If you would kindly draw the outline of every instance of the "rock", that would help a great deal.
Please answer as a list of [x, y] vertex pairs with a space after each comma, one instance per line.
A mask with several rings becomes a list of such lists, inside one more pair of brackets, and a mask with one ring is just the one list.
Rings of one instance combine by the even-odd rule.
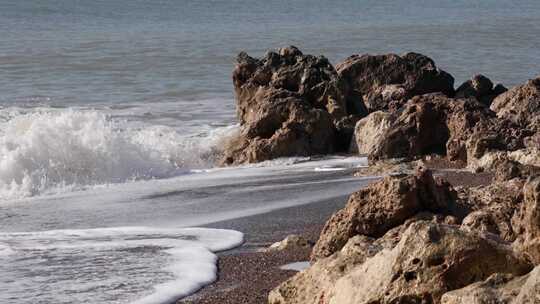
[[354, 193], [350, 197], [345, 208], [334, 214], [326, 223], [312, 252], [312, 261], [329, 256], [343, 247], [352, 236], [361, 235], [378, 238], [392, 228], [401, 225], [408, 219], [421, 212], [455, 213], [457, 195], [448, 183], [440, 179], [434, 179], [429, 170], [419, 170], [416, 175], [402, 176], [389, 176]]
[[523, 202], [523, 195], [522, 190], [524, 182], [520, 180], [510, 180], [512, 181], [498, 182], [486, 186], [482, 186], [458, 189], [458, 194], [461, 198], [462, 202], [466, 202], [468, 209], [472, 211], [463, 220], [461, 225], [464, 230], [473, 231], [486, 232], [496, 235], [506, 241], [511, 242], [515, 240], [517, 236], [512, 225], [512, 218], [516, 210], [520, 208]]
[[536, 177], [528, 180], [523, 189], [524, 198], [524, 202], [519, 210], [512, 219], [512, 223], [515, 231], [518, 236], [514, 244], [517, 249], [527, 254], [532, 262], [536, 265], [540, 265], [540, 177]]
[[242, 52], [238, 57], [233, 77], [237, 106], [237, 114], [241, 127], [240, 135], [225, 148], [222, 164], [233, 164], [249, 162], [256, 162], [278, 157], [293, 156], [304, 156], [330, 153], [347, 148], [350, 139], [346, 139], [347, 147], [337, 147], [337, 129], [335, 124], [347, 116], [347, 111], [338, 81], [338, 74], [326, 58], [302, 54], [296, 47], [282, 48], [278, 53], [269, 51], [263, 59], [255, 59]]
[[344, 85], [345, 98], [349, 109], [354, 109], [359, 114], [363, 114], [380, 110], [397, 109], [408, 99], [413, 96], [436, 92], [441, 92], [449, 96], [454, 95], [454, 79], [450, 74], [438, 69], [432, 59], [426, 56], [415, 53], [409, 53], [399, 56], [394, 54], [380, 55], [353, 55], [336, 66], [340, 78]]
[[465, 98], [474, 97], [483, 104], [489, 107], [495, 97], [503, 93], [507, 91], [507, 90], [503, 85], [499, 84], [494, 87], [494, 86], [490, 79], [480, 74], [474, 76], [469, 80], [460, 85], [456, 91], [455, 98]]
[[502, 272], [518, 275], [522, 275], [531, 270], [531, 266], [521, 257], [504, 244], [496, 242], [473, 233], [467, 233], [453, 226], [423, 222], [415, 222], [406, 230], [397, 246], [391, 250], [383, 250], [338, 280], [328, 294], [326, 303], [332, 304], [389, 303], [439, 303], [441, 297], [445, 292], [466, 286], [479, 280], [483, 280], [493, 273]]
[[[490, 151], [512, 151], [524, 148], [524, 141], [532, 136], [532, 132], [519, 126], [508, 120], [497, 118], [494, 112], [480, 103], [475, 98], [461, 99], [453, 99], [440, 94], [427, 94], [411, 98], [399, 111], [385, 114], [373, 113], [360, 121], [355, 131], [354, 137], [357, 146], [364, 147], [364, 152], [369, 152], [368, 156], [370, 160], [378, 160], [396, 158], [414, 159], [423, 155], [437, 154], [447, 156], [449, 160], [467, 163], [474, 162]], [[378, 121], [385, 122], [379, 126], [375, 126]]]
[[384, 134], [388, 132], [392, 123], [391, 114], [381, 111], [377, 111], [358, 121], [355, 127], [354, 134], [352, 139], [350, 152], [362, 155], [369, 155], [373, 154], [381, 143]]
[[[440, 94], [427, 94], [421, 96], [417, 96], [408, 101], [399, 112], [394, 113], [386, 120], [391, 122], [391, 126], [380, 130], [377, 142], [370, 145], [372, 148], [368, 158], [375, 160], [393, 158], [414, 158], [422, 155], [437, 154], [448, 155], [451, 160], [467, 160], [467, 149], [466, 144], [473, 134], [482, 130], [491, 130], [497, 123], [490, 121], [496, 118], [490, 110], [473, 99], [452, 99]], [[355, 134], [355, 138], [362, 138], [362, 129], [356, 129], [360, 134]]]
[[537, 148], [533, 148], [531, 144], [531, 147], [526, 149], [522, 149], [514, 151], [508, 153], [508, 156], [510, 159], [525, 165], [540, 167], [540, 146]]
[[295, 98], [288, 98], [263, 108], [259, 115], [259, 119], [243, 126], [239, 137], [230, 141], [224, 150], [223, 164], [229, 165], [233, 164], [258, 162], [281, 157], [294, 156], [300, 156], [321, 155], [335, 152], [336, 132], [330, 115], [325, 111], [307, 106], [300, 100]]
[[540, 303], [540, 267], [536, 267], [533, 271], [523, 276], [516, 276], [509, 274], [504, 274], [498, 273], [491, 276], [485, 281], [472, 284], [464, 288], [449, 292], [443, 295], [441, 299], [441, 304], [467, 304], [471, 303], [480, 304], [535, 304]]
[[324, 299], [325, 293], [332, 288], [336, 281], [379, 252], [384, 249], [390, 250], [398, 244], [404, 231], [413, 223], [419, 220], [430, 221], [435, 223], [452, 222], [451, 217], [442, 217], [427, 213], [419, 213], [408, 220], [402, 225], [391, 229], [382, 237], [378, 239], [371, 238], [366, 236], [357, 235], [349, 239], [344, 247], [339, 251], [329, 257], [316, 261], [312, 266], [283, 283], [277, 288], [270, 292], [269, 299], [269, 303], [295, 303], [300, 304], [311, 303], [315, 303], [319, 304], [321, 299]]
[[274, 243], [265, 250], [268, 251], [281, 251], [301, 249], [308, 249], [312, 247], [312, 243], [310, 241], [299, 235], [290, 235], [281, 241]]
[[[531, 265], [506, 244], [485, 238], [479, 234], [463, 231], [455, 226], [423, 221], [418, 221], [410, 224], [402, 233], [400, 239], [394, 247], [386, 246], [373, 246], [377, 241], [365, 243], [361, 241], [360, 250], [345, 250], [349, 244], [340, 252], [318, 261], [311, 267], [290, 279], [270, 293], [269, 304], [343, 304], [352, 303], [359, 304], [377, 303], [381, 304], [400, 303], [440, 303], [441, 296], [451, 290], [459, 289], [477, 281], [484, 280], [494, 273], [509, 273], [517, 276], [525, 274], [531, 270]], [[331, 273], [333, 279], [327, 279]], [[372, 251], [366, 250], [372, 246]], [[322, 284], [320, 278], [325, 278]]]
[[489, 171], [495, 173], [495, 181], [503, 181], [518, 178], [524, 179], [530, 176], [540, 175], [540, 166], [537, 166], [539, 156], [534, 153], [534, 152], [523, 149], [520, 150], [509, 152], [504, 151], [490, 152], [485, 153], [481, 158], [477, 159], [473, 158], [469, 163], [468, 167], [473, 170], [479, 172]]
[[346, 244], [341, 251], [332, 256], [313, 264], [312, 266], [283, 283], [269, 294], [269, 303], [275, 304], [284, 303], [308, 304], [309, 303], [318, 304], [320, 298], [324, 298], [324, 294], [327, 290], [331, 289], [335, 281], [350, 271], [356, 266], [364, 262], [367, 258], [372, 256], [384, 248], [381, 244], [376, 243], [374, 239], [363, 236], [355, 236]]
[[525, 128], [537, 131], [540, 131], [540, 77], [530, 80], [524, 84], [513, 88], [495, 98], [491, 106], [491, 109], [496, 112], [498, 117], [509, 119]]

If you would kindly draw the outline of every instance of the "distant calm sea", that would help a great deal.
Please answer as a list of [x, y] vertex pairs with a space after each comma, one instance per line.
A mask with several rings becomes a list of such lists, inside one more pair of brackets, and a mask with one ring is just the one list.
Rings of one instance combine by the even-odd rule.
[[333, 0], [227, 0], [0, 0], [0, 303], [161, 303], [189, 293], [215, 279], [215, 252], [240, 244], [243, 235], [230, 231], [184, 228], [329, 199], [339, 199], [365, 182], [349, 173], [366, 160], [358, 158], [330, 158], [314, 162], [307, 159], [291, 158], [243, 168], [213, 169], [217, 148], [225, 137], [236, 132], [231, 74], [236, 54], [243, 50], [260, 57], [268, 49], [294, 44], [306, 53], [327, 56], [334, 64], [354, 53], [420, 52], [433, 58], [439, 67], [455, 76], [457, 85], [478, 72], [509, 87], [540, 74], [540, 0]]

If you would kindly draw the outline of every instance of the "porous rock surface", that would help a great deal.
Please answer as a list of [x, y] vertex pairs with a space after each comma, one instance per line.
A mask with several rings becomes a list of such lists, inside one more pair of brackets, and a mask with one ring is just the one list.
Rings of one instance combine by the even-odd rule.
[[338, 251], [345, 245], [350, 238], [356, 235], [361, 235], [378, 238], [385, 234], [389, 230], [404, 223], [408, 219], [421, 212], [433, 212], [450, 214], [458, 212], [457, 194], [447, 182], [433, 177], [429, 170], [419, 170], [416, 175], [388, 176], [382, 180], [356, 192], [351, 195], [345, 208], [334, 214], [327, 222], [312, 252], [312, 261], [329, 256]]
[[351, 109], [357, 108], [361, 111], [372, 112], [382, 110], [397, 109], [408, 99], [413, 96], [436, 92], [441, 92], [449, 96], [454, 95], [454, 78], [449, 74], [437, 68], [433, 60], [425, 55], [414, 53], [408, 53], [401, 56], [395, 54], [377, 55], [355, 55], [351, 56], [336, 66], [337, 71], [344, 84], [344, 95], [347, 103]]
[[449, 292], [443, 295], [441, 299], [441, 304], [468, 304], [472, 303], [477, 304], [536, 304], [540, 303], [540, 267], [536, 267], [533, 271], [523, 276], [517, 276], [510, 274], [506, 274], [500, 273], [494, 274], [484, 281], [472, 284], [464, 288]]
[[[418, 221], [411, 224], [402, 234], [398, 243], [392, 248], [383, 248], [374, 255], [364, 258], [365, 254], [358, 260], [354, 260], [357, 264], [334, 265], [328, 262], [343, 258], [347, 255], [358, 256], [352, 251], [339, 253], [332, 257], [320, 260], [307, 270], [286, 282], [271, 292], [269, 298], [269, 303], [275, 304], [296, 303], [314, 304], [333, 303], [345, 304], [350, 303], [440, 303], [440, 298], [445, 292], [461, 288], [477, 281], [486, 279], [492, 274], [500, 272], [521, 275], [528, 273], [532, 267], [526, 260], [505, 244], [484, 237], [479, 234], [464, 232], [456, 226], [423, 221]], [[321, 277], [326, 273], [342, 270], [342, 275], [335, 282], [327, 285], [307, 286], [314, 282], [308, 278]], [[316, 291], [316, 297], [306, 296], [306, 291]]]
[[287, 47], [275, 52], [268, 52], [261, 60], [251, 57], [245, 53], [239, 54], [233, 76], [233, 80], [237, 104], [237, 114], [241, 127], [239, 135], [228, 143], [225, 148], [222, 164], [232, 164], [256, 162], [286, 156], [303, 156], [332, 153], [339, 149], [337, 145], [338, 126], [344, 127], [339, 122], [346, 118], [347, 111], [338, 81], [337, 72], [325, 57], [319, 56], [305, 55], [295, 47]]
[[491, 109], [496, 112], [498, 117], [509, 119], [516, 123], [535, 131], [540, 131], [540, 115], [538, 114], [540, 111], [540, 77], [528, 81], [522, 85], [517, 86], [498, 96], [491, 105]]

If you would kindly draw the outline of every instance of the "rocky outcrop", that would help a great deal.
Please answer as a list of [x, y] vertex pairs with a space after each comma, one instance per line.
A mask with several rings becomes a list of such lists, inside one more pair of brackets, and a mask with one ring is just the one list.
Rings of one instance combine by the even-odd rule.
[[533, 79], [522, 85], [514, 87], [507, 92], [500, 95], [494, 100], [491, 109], [496, 112], [498, 117], [504, 118], [531, 130], [540, 131], [540, 115], [538, 114], [540, 111], [540, 76], [539, 78]]
[[469, 163], [468, 167], [476, 172], [483, 171], [489, 171], [495, 173], [495, 180], [502, 181], [518, 178], [524, 179], [530, 176], [535, 176], [540, 175], [540, 162], [538, 161], [539, 157], [534, 150], [523, 149], [510, 152], [504, 151], [488, 152], [478, 159], [474, 159]]
[[436, 92], [441, 92], [449, 96], [454, 95], [454, 79], [450, 74], [438, 69], [431, 58], [417, 53], [408, 53], [401, 56], [393, 54], [381, 55], [353, 55], [336, 66], [340, 78], [344, 86], [344, 95], [349, 109], [353, 109], [359, 114], [381, 110], [397, 109], [407, 100], [413, 96]]
[[376, 112], [359, 121], [353, 137], [359, 152], [366, 152], [371, 160], [378, 160], [396, 158], [413, 159], [423, 155], [436, 154], [445, 155], [451, 160], [469, 163], [477, 160], [490, 151], [512, 151], [524, 148], [526, 140], [531, 140], [534, 132], [522, 128], [509, 120], [499, 119], [490, 109], [478, 102], [475, 98], [459, 99], [449, 98], [441, 94], [427, 94], [411, 98], [399, 111], [391, 112]]
[[[408, 101], [399, 112], [388, 114], [385, 120], [390, 122], [390, 126], [377, 129], [377, 138], [369, 143], [370, 148], [369, 158], [376, 160], [394, 158], [414, 158], [422, 155], [433, 154], [448, 154], [453, 159], [467, 159], [466, 142], [470, 139], [471, 135], [481, 129], [490, 129], [486, 124], [495, 117], [488, 109], [480, 104], [474, 99], [463, 99], [457, 100], [449, 98], [441, 94], [429, 94], [415, 97]], [[362, 126], [362, 122], [373, 120], [370, 116], [384, 116], [378, 113], [373, 113], [358, 123], [354, 138], [371, 138], [364, 135], [370, 131], [369, 124]]]
[[358, 121], [355, 128], [350, 147], [350, 152], [362, 155], [371, 155], [375, 153], [381, 144], [381, 140], [388, 131], [392, 124], [392, 115], [389, 113], [381, 111], [377, 111], [372, 113], [368, 116]]
[[494, 102], [491, 107], [492, 110], [496, 112], [498, 116], [507, 118], [522, 125], [538, 130], [539, 125], [538, 123], [540, 119], [537, 114], [540, 109], [540, 76], [539, 78], [533, 79], [522, 85], [513, 88], [504, 94], [500, 95]]
[[498, 273], [491, 276], [485, 281], [472, 284], [464, 288], [446, 293], [441, 297], [441, 304], [468, 304], [472, 303], [479, 304], [492, 304], [496, 303], [505, 304], [535, 304], [540, 303], [540, 267], [537, 267], [527, 275], [515, 277], [515, 275]]
[[486, 106], [490, 106], [494, 98], [508, 90], [501, 84], [494, 86], [491, 80], [483, 75], [479, 74], [474, 76], [469, 80], [460, 85], [456, 91], [455, 98], [466, 98], [473, 97]]
[[380, 237], [392, 228], [401, 225], [408, 219], [421, 212], [434, 212], [450, 214], [457, 214], [459, 206], [456, 201], [457, 195], [447, 182], [432, 177], [431, 172], [427, 170], [419, 170], [416, 175], [402, 176], [389, 176], [380, 181], [352, 194], [345, 208], [334, 214], [327, 222], [312, 252], [312, 261], [329, 256], [338, 251], [346, 244], [349, 239], [356, 235], [363, 235], [369, 237]]
[[514, 244], [518, 250], [525, 252], [529, 257], [532, 262], [536, 265], [540, 265], [540, 177], [528, 180], [523, 189], [524, 201], [521, 207], [512, 220], [513, 226], [518, 236]]
[[458, 193], [461, 200], [471, 212], [462, 221], [462, 228], [467, 231], [476, 231], [493, 234], [506, 241], [511, 242], [515, 240], [517, 236], [512, 225], [512, 218], [516, 210], [519, 210], [523, 202], [523, 195], [522, 190], [524, 184], [522, 180], [515, 179], [513, 180], [493, 183], [489, 185], [467, 188], [462, 188], [458, 189]]
[[[237, 114], [241, 127], [241, 133], [225, 147], [223, 163], [230, 164], [261, 161], [279, 157], [292, 156], [303, 156], [332, 153], [339, 150], [337, 136], [340, 130], [351, 133], [342, 121], [347, 119], [347, 111], [336, 71], [326, 58], [303, 54], [295, 47], [281, 48], [278, 52], [269, 52], [261, 59], [252, 58], [245, 53], [239, 54], [233, 77], [237, 106]], [[352, 129], [354, 122], [347, 125]]]
[[[268, 302], [274, 304], [303, 304], [392, 303], [440, 303], [441, 296], [446, 292], [464, 287], [472, 283], [486, 279], [493, 273], [510, 273], [518, 276], [526, 274], [532, 267], [521, 257], [504, 244], [475, 233], [464, 232], [455, 226], [422, 221], [412, 223], [403, 231], [397, 244], [393, 247], [374, 248], [375, 254], [370, 255], [363, 245], [356, 251], [351, 250], [345, 251], [349, 243], [342, 251], [315, 263], [312, 267], [292, 278], [271, 292]], [[338, 274], [339, 278], [326, 281], [327, 285], [316, 282], [310, 278], [326, 277], [328, 273]], [[357, 263], [331, 264], [338, 259], [344, 262], [345, 256]]]

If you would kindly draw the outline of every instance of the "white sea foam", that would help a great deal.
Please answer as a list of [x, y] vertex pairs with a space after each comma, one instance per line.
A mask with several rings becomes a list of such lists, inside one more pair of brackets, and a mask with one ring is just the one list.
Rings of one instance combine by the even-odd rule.
[[[239, 232], [230, 230], [191, 228], [175, 229], [169, 228], [124, 227], [111, 228], [12, 233], [0, 233], [0, 253], [2, 277], [0, 283], [4, 290], [0, 296], [0, 302], [10, 299], [20, 303], [34, 303], [39, 300], [54, 303], [63, 303], [86, 302], [90, 299], [96, 302], [151, 304], [169, 302], [192, 293], [216, 279], [216, 265], [217, 257], [214, 252], [229, 249], [242, 243], [243, 235]], [[9, 260], [12, 253], [16, 253], [17, 259]], [[3, 248], [9, 248], [10, 254], [4, 254]], [[33, 272], [33, 276], [23, 276], [29, 271]]]
[[125, 121], [114, 120], [103, 112], [88, 110], [61, 110], [43, 109], [26, 112], [5, 109], [0, 111], [0, 200], [82, 188], [93, 185], [125, 182], [135, 180], [169, 177], [184, 173], [193, 168], [210, 167], [218, 151], [219, 141], [229, 133], [234, 131], [235, 127], [220, 128], [206, 133], [195, 135], [179, 134], [175, 129], [165, 126], [154, 126], [134, 127]]

